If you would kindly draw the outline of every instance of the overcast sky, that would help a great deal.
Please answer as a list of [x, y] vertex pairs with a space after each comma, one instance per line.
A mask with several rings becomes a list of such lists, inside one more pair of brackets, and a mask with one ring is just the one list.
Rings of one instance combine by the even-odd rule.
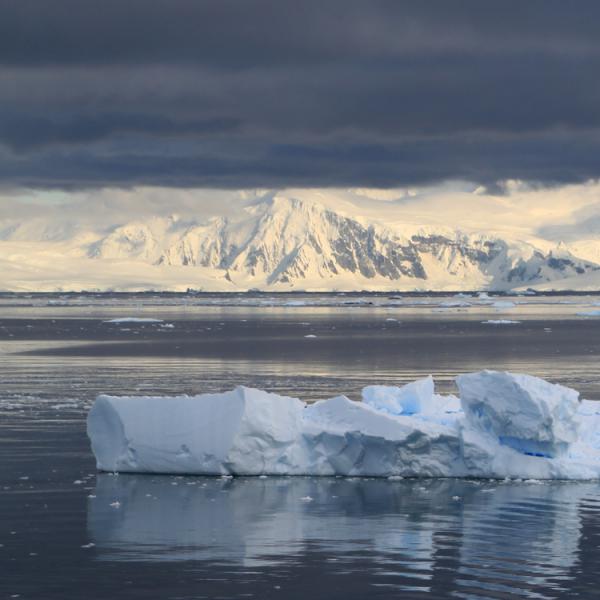
[[190, 0], [0, 0], [0, 180], [3, 186], [72, 189], [120, 186], [201, 187], [373, 186], [384, 187], [431, 184], [446, 180], [470, 181], [494, 189], [495, 183], [509, 178], [550, 185], [600, 178], [600, 2], [552, 0], [369, 1], [337, 0], [212, 1]]

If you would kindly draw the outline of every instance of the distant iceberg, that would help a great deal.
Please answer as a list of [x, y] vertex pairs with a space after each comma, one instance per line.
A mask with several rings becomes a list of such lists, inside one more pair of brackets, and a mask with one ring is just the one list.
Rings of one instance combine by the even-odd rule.
[[460, 375], [456, 380], [460, 397], [436, 394], [431, 376], [401, 387], [373, 386], [364, 387], [362, 403], [340, 396], [308, 405], [300, 400], [243, 387], [225, 393], [170, 397], [132, 397], [98, 396], [88, 416], [87, 428], [98, 467], [101, 471], [151, 473], [213, 475], [326, 475], [396, 477], [460, 477], [534, 479], [599, 479], [600, 471], [600, 404], [580, 399], [577, 391], [532, 376], [492, 371]]

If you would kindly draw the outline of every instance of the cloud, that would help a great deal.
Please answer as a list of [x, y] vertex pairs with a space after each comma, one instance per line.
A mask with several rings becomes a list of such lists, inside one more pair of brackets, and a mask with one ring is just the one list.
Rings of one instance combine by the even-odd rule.
[[493, 188], [498, 180], [517, 179], [545, 184], [582, 181], [600, 176], [600, 165], [595, 157], [600, 149], [600, 43], [596, 30], [600, 4], [584, 0], [575, 7], [559, 0], [430, 2], [332, 0], [328, 2], [140, 0], [83, 3], [77, 0], [56, 0], [50, 4], [22, 0], [3, 3], [0, 15], [0, 174], [4, 185], [66, 188], [139, 185], [243, 187], [254, 186], [389, 186], [423, 184], [450, 179], [467, 179]]

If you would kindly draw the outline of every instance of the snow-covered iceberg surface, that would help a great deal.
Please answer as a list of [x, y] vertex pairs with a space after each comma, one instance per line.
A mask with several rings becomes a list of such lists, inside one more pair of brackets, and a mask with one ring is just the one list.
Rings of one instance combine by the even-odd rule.
[[547, 479], [600, 479], [600, 403], [581, 400], [577, 391], [533, 377], [503, 372], [485, 371], [457, 377], [460, 398], [436, 394], [431, 376], [402, 387], [370, 386], [364, 389], [362, 403], [341, 396], [307, 405], [300, 400], [242, 387], [226, 393], [171, 397], [129, 397], [99, 396], [88, 415], [88, 433], [100, 471], [226, 475], [322, 475], [428, 477], [461, 477]]

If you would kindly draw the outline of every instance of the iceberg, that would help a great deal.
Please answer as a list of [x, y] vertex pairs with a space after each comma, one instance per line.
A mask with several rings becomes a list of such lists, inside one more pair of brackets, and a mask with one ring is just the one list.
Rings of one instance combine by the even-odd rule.
[[369, 476], [385, 477], [396, 476], [412, 476], [443, 477], [453, 469], [452, 461], [459, 449], [460, 441], [456, 429], [440, 423], [432, 423], [408, 417], [392, 417], [362, 402], [354, 402], [343, 395], [335, 398], [318, 402], [306, 408], [303, 415], [303, 425], [300, 451], [297, 456], [301, 464], [300, 474], [320, 475]]
[[460, 375], [456, 379], [460, 397], [436, 394], [432, 376], [399, 387], [389, 386], [369, 386], [363, 389], [361, 402], [341, 396], [308, 404], [300, 400], [242, 386], [225, 393], [167, 397], [135, 397], [99, 396], [90, 410], [86, 426], [99, 471], [113, 472], [183, 474], [234, 476], [249, 475], [279, 475], [403, 477], [461, 477], [525, 479], [600, 479], [600, 404], [580, 399], [577, 391], [527, 375], [491, 371]]
[[299, 400], [239, 386], [232, 392], [196, 396], [158, 397], [119, 397], [102, 395], [97, 398], [88, 416], [87, 430], [99, 470], [113, 472], [141, 472], [195, 474], [286, 474], [292, 465], [287, 453], [294, 449], [299, 437], [304, 403]]
[[567, 451], [570, 443], [577, 441], [579, 425], [577, 415], [579, 404], [579, 394], [574, 390], [527, 375], [487, 371], [482, 373], [462, 375], [456, 379], [466, 422], [474, 429], [491, 435], [502, 443], [522, 451], [527, 454], [554, 457]]

